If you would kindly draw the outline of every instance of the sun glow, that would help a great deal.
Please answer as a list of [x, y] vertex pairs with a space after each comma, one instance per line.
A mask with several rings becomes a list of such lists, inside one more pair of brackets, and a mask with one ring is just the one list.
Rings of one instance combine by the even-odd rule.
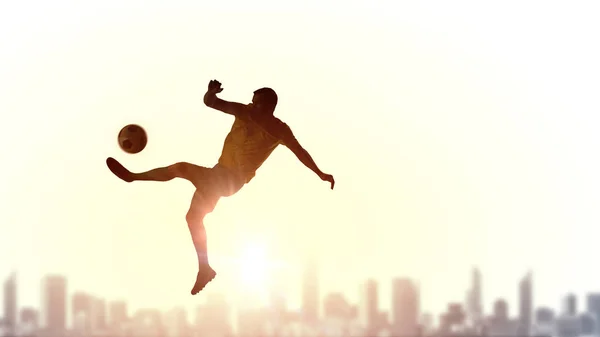
[[258, 242], [248, 242], [242, 251], [239, 261], [241, 273], [241, 280], [246, 285], [258, 285], [263, 284], [267, 279], [268, 269], [268, 260], [266, 246]]

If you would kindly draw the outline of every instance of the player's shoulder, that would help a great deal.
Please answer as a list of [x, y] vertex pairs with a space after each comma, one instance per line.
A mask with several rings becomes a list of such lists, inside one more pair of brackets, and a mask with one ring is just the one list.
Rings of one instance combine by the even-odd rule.
[[279, 139], [286, 138], [291, 131], [290, 127], [284, 122], [278, 118], [274, 116], [270, 116], [261, 120], [262, 127], [266, 132]]
[[283, 121], [277, 117], [273, 116], [272, 119], [271, 119], [274, 124], [275, 125], [279, 127], [288, 128], [290, 127]]
[[238, 110], [236, 116], [238, 118], [247, 120], [249, 119], [253, 119], [254, 113], [254, 111], [250, 105], [240, 104], [238, 106]]
[[272, 130], [278, 134], [283, 134], [287, 133], [291, 130], [287, 123], [278, 118], [273, 116], [272, 118], [269, 118], [269, 126]]

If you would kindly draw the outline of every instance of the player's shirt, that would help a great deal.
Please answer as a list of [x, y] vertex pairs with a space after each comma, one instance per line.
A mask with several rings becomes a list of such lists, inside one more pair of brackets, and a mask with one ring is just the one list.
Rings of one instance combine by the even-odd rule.
[[[278, 146], [282, 143], [281, 139], [267, 132], [256, 123], [252, 121], [251, 112], [249, 108], [249, 118], [240, 119], [236, 117], [231, 129], [225, 140], [221, 156], [218, 162], [221, 165], [239, 174], [246, 183], [252, 179], [258, 169]], [[269, 119], [269, 123], [273, 126], [274, 130], [288, 128], [288, 126], [273, 116], [273, 120]]]

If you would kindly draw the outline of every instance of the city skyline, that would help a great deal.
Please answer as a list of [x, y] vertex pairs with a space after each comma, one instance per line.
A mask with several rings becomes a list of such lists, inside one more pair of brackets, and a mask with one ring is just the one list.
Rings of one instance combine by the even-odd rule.
[[5, 279], [3, 290], [3, 314], [0, 327], [9, 334], [28, 332], [36, 332], [64, 335], [60, 332], [72, 331], [82, 333], [109, 331], [118, 335], [128, 330], [136, 335], [150, 328], [158, 336], [188, 336], [195, 331], [205, 329], [228, 336], [248, 336], [268, 330], [272, 332], [292, 328], [290, 323], [297, 322], [320, 329], [327, 335], [336, 329], [359, 329], [359, 336], [379, 335], [383, 330], [399, 336], [434, 336], [448, 334], [457, 327], [468, 333], [485, 336], [538, 336], [555, 335], [559, 337], [600, 336], [600, 293], [588, 293], [582, 306], [577, 296], [571, 293], [561, 297], [562, 306], [556, 309], [535, 305], [531, 294], [534, 287], [534, 276], [530, 270], [516, 284], [519, 294], [519, 306], [516, 313], [512, 315], [506, 300], [501, 297], [495, 299], [493, 310], [488, 313], [482, 309], [481, 298], [483, 275], [475, 266], [470, 274], [472, 283], [466, 285], [467, 293], [464, 303], [449, 301], [443, 314], [435, 315], [422, 310], [420, 300], [423, 292], [416, 281], [409, 278], [395, 278], [390, 280], [393, 290], [392, 309], [388, 311], [382, 310], [379, 286], [373, 279], [366, 279], [360, 286], [360, 303], [349, 302], [344, 294], [337, 292], [320, 294], [318, 284], [318, 272], [314, 263], [310, 263], [305, 267], [302, 283], [303, 302], [301, 310], [290, 310], [285, 300], [276, 296], [270, 298], [265, 305], [252, 308], [237, 307], [220, 294], [209, 294], [205, 302], [189, 310], [179, 306], [164, 310], [149, 307], [131, 310], [126, 301], [112, 300], [95, 296], [81, 290], [70, 290], [66, 276], [48, 274], [41, 280], [42, 296], [39, 308], [19, 307], [17, 294], [18, 284], [17, 272], [13, 272]]
[[[356, 285], [358, 301], [348, 300], [352, 297], [338, 289], [325, 292], [320, 290], [320, 275], [314, 264], [309, 263], [298, 283], [302, 297], [299, 302], [299, 306], [294, 306], [287, 296], [274, 289], [263, 289], [265, 297], [249, 306], [240, 305], [243, 298], [222, 297], [237, 310], [275, 306], [279, 306], [293, 312], [304, 312], [308, 321], [323, 317], [326, 311], [325, 307], [328, 297], [339, 294], [352, 306], [357, 308], [357, 319], [361, 322], [377, 321], [381, 319], [378, 315], [383, 312], [389, 320], [397, 320], [405, 314], [395, 306], [399, 303], [416, 307], [419, 322], [422, 315], [433, 315], [433, 322], [438, 323], [438, 317], [448, 310], [447, 306], [456, 303], [461, 303], [468, 322], [472, 325], [499, 310], [506, 312], [509, 318], [517, 318], [520, 325], [533, 326], [538, 310], [550, 310], [557, 316], [564, 314], [574, 315], [583, 312], [596, 312], [600, 323], [600, 292], [584, 290], [583, 297], [569, 290], [557, 296], [558, 305], [536, 304], [532, 295], [535, 288], [534, 272], [530, 270], [515, 282], [515, 289], [519, 294], [516, 306], [511, 306], [506, 297], [501, 294], [490, 296], [491, 306], [486, 306], [482, 300], [485, 287], [485, 276], [478, 267], [472, 267], [470, 283], [465, 284], [465, 299], [446, 299], [446, 306], [440, 313], [422, 308], [421, 300], [426, 291], [420, 287], [418, 280], [408, 277], [397, 277], [387, 280], [388, 286], [392, 289], [390, 297], [382, 296], [381, 289], [387, 285], [368, 277]], [[44, 289], [56, 287], [66, 290], [67, 305], [65, 314], [68, 316], [78, 310], [88, 310], [88, 301], [97, 301], [107, 311], [115, 309], [114, 304], [125, 305], [130, 312], [153, 308], [165, 311], [186, 307], [176, 302], [167, 307], [161, 308], [152, 305], [140, 307], [130, 306], [127, 298], [108, 298], [69, 284], [68, 277], [58, 274], [47, 274], [39, 280], [41, 285], [41, 302], [37, 304], [33, 303], [18, 303], [19, 292], [31, 292], [32, 289], [22, 289], [18, 285], [18, 271], [12, 271], [4, 280], [3, 292], [0, 297], [4, 306], [4, 315], [0, 316], [5, 324], [14, 324], [19, 316], [22, 309], [38, 308], [41, 312], [48, 300]], [[196, 306], [205, 303], [216, 296], [221, 297], [224, 293], [211, 291], [206, 293]], [[71, 319], [59, 316], [52, 319], [72, 323]], [[504, 309], [498, 309], [499, 302], [503, 302]], [[40, 315], [39, 320], [51, 319]], [[195, 307], [189, 307], [185, 310], [195, 310]], [[108, 316], [102, 325], [108, 324]], [[407, 291], [413, 295], [405, 295]], [[118, 311], [124, 310], [119, 306]]]
[[[7, 2], [0, 4], [0, 41], [0, 129], [1, 155], [8, 164], [0, 166], [0, 273], [15, 267], [29, 292], [21, 295], [24, 304], [40, 301], [38, 281], [48, 271], [66, 275], [73, 285], [112, 298], [127, 297], [132, 306], [193, 306], [203, 299], [188, 295], [198, 267], [184, 217], [194, 188], [183, 181], [124, 184], [106, 169], [105, 158], [112, 155], [136, 172], [182, 160], [212, 167], [216, 161], [233, 118], [205, 107], [201, 98], [210, 79], [223, 83], [222, 99], [249, 103], [254, 89], [273, 86], [280, 98], [275, 114], [287, 123], [321, 168], [336, 177], [335, 191], [328, 189], [286, 149], [277, 149], [248, 185], [233, 197], [224, 199], [206, 220], [212, 264], [218, 274], [205, 292], [231, 292], [233, 297], [265, 296], [258, 291], [263, 282], [281, 282], [281, 291], [299, 306], [301, 294], [296, 284], [306, 259], [316, 258], [321, 270], [321, 292], [342, 291], [355, 304], [359, 299], [358, 286], [366, 277], [378, 280], [382, 298], [392, 298], [391, 278], [409, 276], [420, 281], [422, 309], [442, 313], [449, 299], [463, 303], [472, 265], [479, 266], [485, 276], [482, 297], [487, 311], [497, 293], [506, 298], [511, 310], [519, 308], [517, 282], [531, 269], [539, 282], [533, 290], [534, 303], [556, 307], [560, 301], [556, 294], [580, 290], [600, 291], [600, 275], [593, 267], [596, 223], [600, 223], [600, 157], [594, 155], [600, 147], [598, 89], [600, 49], [595, 41], [600, 27], [600, 3], [594, 0], [574, 3], [453, 1], [397, 2], [359, 0], [340, 6], [333, 1], [277, 2], [272, 0], [212, 2], [186, 0], [137, 2], [123, 1], [82, 2], [59, 1]], [[132, 121], [148, 131], [148, 147], [137, 155], [129, 155], [118, 149], [117, 132]], [[260, 263], [248, 258], [248, 252], [260, 253]], [[380, 303], [391, 310], [389, 300]]]

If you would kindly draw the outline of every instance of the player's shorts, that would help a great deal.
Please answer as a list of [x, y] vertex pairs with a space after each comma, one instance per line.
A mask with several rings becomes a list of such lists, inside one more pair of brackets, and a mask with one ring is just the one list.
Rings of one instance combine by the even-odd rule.
[[236, 193], [244, 186], [245, 182], [237, 173], [221, 165], [217, 164], [213, 168], [207, 169], [193, 182], [196, 187], [194, 198], [201, 197], [205, 214], [213, 211], [220, 198], [224, 197], [228, 197]]

